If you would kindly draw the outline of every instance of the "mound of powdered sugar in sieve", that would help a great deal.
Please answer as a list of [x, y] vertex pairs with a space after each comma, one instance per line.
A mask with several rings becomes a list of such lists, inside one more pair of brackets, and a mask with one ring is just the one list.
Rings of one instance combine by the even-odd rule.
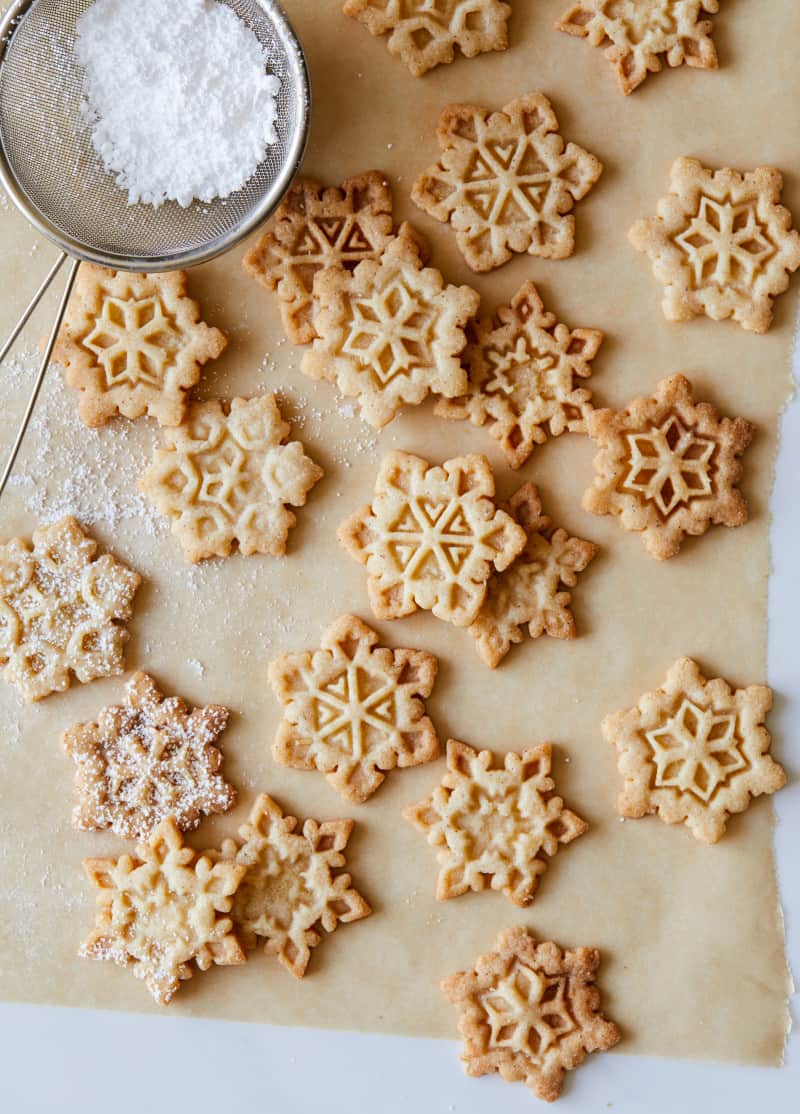
[[171, 198], [186, 207], [194, 198], [205, 201], [228, 196], [253, 176], [269, 145], [275, 141], [275, 98], [280, 82], [266, 71], [269, 60], [254, 33], [227, 6], [214, 0], [96, 0], [77, 21], [75, 53], [85, 72], [85, 113], [90, 121], [92, 142], [105, 167], [128, 194], [129, 203], [144, 202], [157, 206]]

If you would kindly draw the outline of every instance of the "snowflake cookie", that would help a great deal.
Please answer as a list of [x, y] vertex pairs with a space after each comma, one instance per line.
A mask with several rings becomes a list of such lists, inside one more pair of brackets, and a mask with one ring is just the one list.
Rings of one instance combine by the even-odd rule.
[[188, 390], [198, 382], [203, 364], [219, 355], [228, 343], [224, 333], [201, 322], [198, 304], [186, 294], [186, 273], [182, 271], [147, 274], [112, 271], [93, 264], [82, 263], [52, 358], [65, 366], [68, 385], [79, 390], [79, 416], [88, 427], [101, 426], [117, 414], [133, 420], [147, 413], [164, 426], [178, 426], [184, 415]]
[[782, 174], [773, 167], [761, 167], [745, 173], [730, 169], [710, 170], [695, 159], [681, 157], [671, 167], [670, 193], [658, 203], [658, 216], [637, 221], [628, 232], [633, 246], [650, 257], [655, 277], [665, 286], [662, 310], [669, 321], [685, 321], [702, 314], [716, 321], [732, 318], [748, 331], [766, 333], [771, 323], [773, 298], [787, 289], [790, 275], [800, 266], [800, 234], [792, 226], [792, 215], [779, 202], [783, 185]]
[[584, 496], [583, 507], [595, 514], [617, 516], [625, 529], [641, 533], [647, 552], [661, 560], [677, 555], [684, 535], [701, 535], [713, 524], [734, 527], [743, 525], [748, 519], [748, 508], [737, 486], [742, 473], [739, 459], [752, 439], [753, 426], [743, 418], [720, 418], [709, 403], [695, 403], [691, 384], [682, 374], [660, 381], [654, 396], [636, 398], [623, 411], [597, 410], [588, 418], [589, 435], [601, 446], [593, 464], [598, 474]]
[[114, 962], [121, 966], [133, 965], [133, 975], [144, 980], [155, 1000], [162, 1005], [168, 1005], [182, 981], [192, 977], [192, 960], [203, 972], [213, 964], [230, 965], [244, 963], [247, 958], [234, 932], [230, 916], [232, 897], [246, 872], [244, 867], [229, 861], [212, 862], [215, 852], [200, 854], [183, 845], [182, 835], [172, 819], [164, 820], [153, 832], [148, 842], [138, 845], [135, 855], [84, 860], [84, 869], [98, 891], [99, 910], [95, 928], [80, 950], [81, 957]]
[[269, 676], [273, 689], [285, 712], [272, 751], [275, 761], [292, 768], [321, 771], [336, 790], [353, 803], [363, 803], [379, 788], [389, 770], [423, 764], [440, 756], [438, 736], [429, 717], [425, 714], [424, 699], [430, 696], [439, 666], [434, 655], [412, 649], [390, 649], [381, 645], [377, 633], [353, 615], [343, 615], [323, 634], [320, 650], [283, 654], [269, 665]]
[[314, 324], [318, 337], [304, 356], [300, 369], [309, 377], [334, 383], [344, 396], [358, 398], [364, 420], [379, 429], [393, 419], [403, 405], [419, 405], [431, 392], [450, 398], [465, 393], [468, 381], [459, 357], [466, 344], [465, 325], [477, 311], [481, 297], [469, 287], [446, 285], [439, 270], [424, 266], [422, 253], [409, 229], [390, 241], [379, 259], [361, 262], [351, 275], [344, 267], [328, 268], [317, 274], [314, 283]]
[[588, 38], [592, 46], [605, 47], [605, 56], [614, 66], [619, 86], [624, 94], [630, 94], [652, 73], [660, 71], [662, 55], [671, 68], [686, 64], [694, 68], [717, 69], [718, 63], [717, 54], [711, 37], [712, 23], [703, 16], [719, 12], [719, 0], [576, 0], [556, 24], [557, 29], [576, 36]]
[[538, 1098], [551, 1102], [559, 1097], [565, 1073], [581, 1064], [588, 1053], [610, 1049], [620, 1040], [619, 1028], [600, 1013], [600, 994], [594, 982], [600, 959], [597, 949], [584, 947], [563, 950], [551, 941], [538, 943], [523, 926], [501, 932], [495, 943], [495, 951], [478, 957], [474, 969], [457, 973], [441, 981], [442, 991], [459, 1011], [459, 1029], [465, 1041], [462, 1057], [467, 1075], [478, 1076], [498, 1072], [506, 1082], [524, 1082]]
[[338, 538], [346, 550], [367, 569], [369, 600], [375, 616], [380, 619], [402, 618], [422, 608], [457, 626], [470, 626], [484, 601], [491, 571], [503, 571], [523, 549], [526, 539], [524, 530], [494, 504], [494, 478], [488, 461], [481, 455], [460, 456], [435, 467], [422, 458], [396, 450], [384, 457], [377, 477], [372, 504], [361, 508], [339, 527]]
[[516, 98], [499, 112], [472, 105], [451, 104], [442, 111], [437, 133], [442, 159], [423, 173], [412, 187], [412, 199], [419, 207], [441, 222], [451, 222], [457, 243], [470, 269], [484, 273], [502, 265], [516, 252], [558, 260], [570, 256], [574, 249], [574, 204], [588, 193], [602, 172], [602, 165], [596, 157], [574, 143], [565, 144], [558, 131], [558, 122], [549, 100], [538, 92]]
[[76, 789], [80, 800], [73, 814], [73, 826], [86, 831], [108, 829], [127, 839], [146, 839], [158, 824], [170, 816], [183, 832], [196, 828], [203, 816], [227, 811], [236, 802], [236, 792], [219, 772], [223, 757], [214, 744], [227, 725], [228, 709], [214, 704], [189, 711], [184, 701], [176, 697], [165, 698], [151, 677], [140, 672], [133, 675], [125, 686], [125, 704], [103, 708], [94, 722], [78, 723], [64, 733], [62, 740], [66, 750], [76, 763]]
[[233, 919], [247, 948], [254, 948], [260, 938], [265, 940], [265, 954], [277, 956], [282, 964], [298, 979], [304, 976], [313, 949], [322, 940], [321, 931], [333, 932], [340, 923], [349, 923], [371, 915], [371, 907], [352, 886], [350, 875], [342, 872], [345, 865], [344, 852], [354, 826], [353, 820], [317, 822], [308, 818], [297, 833], [298, 820], [291, 816], [284, 816], [280, 807], [265, 793], [255, 801], [248, 822], [239, 829], [241, 845], [230, 839], [223, 843], [222, 856], [236, 862], [245, 873], [234, 902]]
[[489, 422], [489, 433], [498, 441], [511, 467], [520, 469], [537, 445], [566, 431], [585, 433], [592, 394], [580, 383], [591, 375], [591, 365], [605, 334], [595, 329], [571, 329], [546, 311], [534, 283], [526, 282], [507, 306], [499, 308], [495, 317], [476, 320], [469, 329], [470, 341], [463, 355], [469, 375], [469, 386], [460, 398], [438, 400], [434, 413], [447, 419], [468, 419], [477, 427]]
[[501, 0], [344, 0], [343, 13], [361, 21], [371, 34], [378, 37], [388, 35], [387, 45], [390, 52], [402, 60], [414, 76], [421, 76], [436, 66], [453, 62], [456, 48], [468, 59], [485, 52], [505, 50], [508, 46], [507, 23], [511, 13], [511, 6]]
[[684, 657], [673, 664], [661, 689], [644, 694], [634, 708], [607, 716], [602, 723], [603, 736], [616, 747], [618, 768], [625, 781], [616, 806], [621, 816], [636, 819], [655, 813], [668, 824], [685, 822], [695, 837], [709, 844], [717, 842], [725, 832], [729, 814], [743, 812], [755, 796], [774, 793], [786, 783], [785, 771], [768, 753], [772, 740], [763, 722], [772, 705], [772, 690], [763, 684], [735, 690], [721, 678], [706, 680], [695, 661]]
[[521, 754], [507, 752], [502, 767], [493, 768], [494, 756], [489, 750], [478, 752], [464, 743], [450, 739], [447, 744], [447, 771], [440, 785], [424, 800], [403, 810], [403, 816], [427, 836], [429, 844], [439, 849], [437, 857], [441, 865], [435, 894], [440, 901], [492, 887], [523, 908], [532, 901], [541, 875], [547, 870], [548, 858], [587, 830], [587, 823], [565, 807], [562, 798], [556, 796], [551, 771], [552, 748], [549, 742], [525, 749]]
[[575, 587], [578, 574], [584, 570], [597, 554], [598, 548], [591, 542], [569, 536], [564, 529], [554, 528], [550, 519], [543, 515], [538, 490], [534, 484], [528, 482], [518, 490], [505, 508], [526, 532], [527, 542], [524, 550], [510, 566], [490, 580], [485, 602], [468, 632], [475, 638], [479, 654], [490, 668], [496, 668], [513, 645], [522, 642], [526, 625], [531, 638], [538, 638], [543, 634], [564, 639], [574, 639], [577, 632], [570, 606], [571, 594], [565, 589]]
[[164, 448], [157, 450], [139, 486], [158, 510], [172, 519], [172, 532], [178, 536], [186, 560], [193, 563], [213, 556], [228, 557], [236, 543], [242, 555], [257, 553], [280, 556], [285, 553], [288, 534], [297, 519], [286, 505], [304, 506], [309, 491], [323, 475], [323, 470], [306, 455], [300, 441], [286, 442], [291, 426], [283, 421], [274, 394], [248, 399], [236, 398], [229, 402], [218, 400], [192, 404], [184, 422], [177, 429], [164, 431]]
[[138, 574], [107, 553], [98, 554], [99, 546], [71, 516], [34, 531], [32, 542], [18, 537], [0, 545], [0, 663], [5, 681], [15, 684], [26, 701], [34, 701], [69, 687], [71, 674], [82, 683], [123, 672], [124, 664], [123, 646], [129, 636], [124, 624], [131, 616], [133, 597], [142, 580]]
[[377, 258], [392, 236], [392, 195], [388, 180], [375, 170], [344, 180], [340, 187], [327, 187], [312, 179], [297, 179], [277, 209], [273, 227], [262, 234], [243, 260], [244, 270], [277, 296], [285, 332], [291, 343], [307, 344], [316, 336], [312, 316], [314, 275], [324, 267], [341, 266], [351, 271], [361, 260]]

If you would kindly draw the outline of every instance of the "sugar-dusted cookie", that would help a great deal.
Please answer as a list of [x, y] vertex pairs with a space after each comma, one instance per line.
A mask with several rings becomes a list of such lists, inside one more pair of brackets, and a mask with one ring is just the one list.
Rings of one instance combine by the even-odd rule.
[[450, 739], [447, 744], [447, 770], [440, 784], [429, 797], [405, 809], [403, 816], [425, 834], [441, 864], [436, 893], [437, 899], [443, 900], [492, 887], [523, 908], [532, 901], [541, 876], [560, 846], [571, 842], [587, 830], [587, 823], [565, 807], [562, 798], [556, 795], [551, 772], [552, 748], [550, 742], [527, 748], [521, 753], [506, 752], [503, 765], [495, 767], [494, 756], [489, 750], [478, 752], [464, 743]]
[[494, 504], [494, 478], [488, 461], [481, 455], [460, 456], [435, 467], [422, 458], [395, 450], [382, 459], [372, 503], [359, 509], [338, 528], [338, 538], [346, 550], [367, 569], [370, 606], [378, 619], [402, 618], [422, 608], [457, 626], [470, 626], [485, 599], [487, 583], [493, 570], [504, 570], [525, 546], [526, 532]]
[[182, 271], [144, 274], [108, 270], [95, 264], [82, 263], [52, 358], [65, 366], [67, 383], [79, 391], [79, 415], [88, 427], [101, 426], [117, 414], [133, 420], [147, 413], [164, 426], [175, 426], [183, 419], [188, 391], [198, 382], [203, 364], [220, 354], [228, 342], [224, 333], [201, 322], [198, 304], [186, 294], [186, 273]]
[[542, 504], [535, 484], [528, 483], [519, 488], [505, 508], [526, 532], [527, 540], [524, 550], [508, 568], [494, 576], [489, 583], [486, 599], [469, 631], [475, 640], [479, 654], [490, 668], [496, 668], [513, 645], [522, 641], [526, 627], [531, 638], [538, 638], [543, 634], [564, 639], [574, 639], [577, 632], [570, 606], [571, 596], [567, 589], [575, 586], [578, 574], [584, 570], [597, 554], [597, 546], [590, 542], [569, 536], [566, 530], [554, 527], [550, 518], [542, 514]]
[[245, 867], [230, 861], [212, 862], [213, 853], [199, 854], [183, 844], [182, 835], [172, 819], [166, 819], [153, 832], [148, 842], [138, 845], [135, 855], [84, 860], [85, 872], [99, 891], [97, 898], [100, 907], [95, 928], [80, 950], [81, 957], [115, 962], [119, 966], [133, 965], [133, 974], [144, 981], [157, 1003], [168, 1005], [182, 982], [193, 975], [192, 962], [203, 972], [213, 964], [228, 965], [244, 963], [246, 958], [229, 917], [233, 896], [245, 873]]
[[695, 68], [716, 69], [718, 65], [717, 53], [711, 37], [712, 22], [705, 16], [719, 12], [719, 0], [576, 0], [556, 23], [557, 29], [576, 36], [588, 38], [591, 45], [605, 49], [605, 56], [613, 64], [621, 91], [627, 95], [634, 91], [650, 73], [660, 72], [663, 58], [672, 68], [685, 64]]
[[170, 816], [183, 832], [196, 828], [203, 816], [227, 811], [236, 802], [236, 792], [220, 773], [222, 755], [214, 744], [227, 725], [228, 709], [214, 704], [189, 710], [181, 698], [163, 696], [152, 677], [140, 672], [131, 677], [125, 687], [125, 704], [102, 708], [95, 721], [76, 724], [61, 736], [65, 748], [76, 764], [75, 785], [79, 800], [73, 814], [73, 826], [86, 831], [110, 829], [123, 838], [145, 840], [159, 823]]
[[312, 295], [314, 275], [324, 267], [341, 266], [349, 270], [362, 260], [378, 257], [392, 235], [392, 193], [387, 179], [377, 171], [371, 171], [346, 179], [337, 187], [328, 187], [312, 179], [297, 179], [279, 206], [272, 227], [263, 233], [243, 259], [244, 270], [277, 296], [287, 338], [294, 344], [307, 344], [316, 336], [312, 318]]
[[469, 373], [469, 386], [460, 398], [438, 400], [434, 412], [447, 419], [468, 419], [477, 427], [489, 422], [489, 432], [499, 443], [512, 469], [522, 467], [536, 445], [565, 432], [586, 432], [585, 418], [591, 409], [591, 393], [581, 383], [591, 375], [591, 364], [605, 335], [597, 329], [571, 329], [546, 310], [534, 284], [528, 280], [507, 306], [499, 308], [494, 318], [486, 317], [473, 322], [468, 331], [470, 339], [463, 358]]
[[434, 655], [413, 649], [390, 649], [381, 645], [377, 633], [353, 615], [344, 615], [323, 633], [319, 650], [283, 654], [270, 664], [269, 677], [276, 696], [285, 710], [272, 751], [274, 759], [285, 766], [323, 772], [332, 786], [351, 802], [363, 803], [379, 788], [389, 770], [419, 765], [439, 757], [439, 739], [422, 701], [431, 695], [439, 663]]
[[493, 952], [478, 957], [473, 970], [455, 973], [441, 982], [442, 991], [459, 1012], [459, 1030], [465, 1039], [462, 1060], [470, 1077], [498, 1072], [506, 1082], [524, 1082], [538, 1098], [551, 1102], [559, 1097], [565, 1073], [581, 1064], [588, 1053], [610, 1049], [620, 1040], [619, 1028], [600, 1013], [600, 994], [594, 982], [600, 959], [597, 949], [585, 947], [563, 950], [552, 942], [537, 943], [526, 928], [518, 927], [500, 933]]
[[730, 169], [710, 170], [696, 159], [681, 157], [671, 167], [670, 192], [658, 204], [658, 216], [637, 221], [628, 232], [632, 245], [651, 258], [654, 276], [665, 286], [662, 308], [667, 320], [684, 321], [703, 314], [716, 321], [733, 318], [747, 331], [766, 333], [771, 323], [773, 298], [787, 289], [790, 276], [800, 265], [800, 234], [792, 225], [792, 214], [779, 203], [783, 185], [782, 174], [773, 167], [760, 167], [746, 173]]
[[668, 824], [685, 822], [695, 837], [709, 844], [717, 842], [725, 832], [729, 815], [744, 811], [755, 796], [774, 793], [786, 783], [784, 769], [768, 754], [772, 739], [763, 722], [772, 705], [772, 690], [763, 684], [735, 690], [722, 678], [706, 679], [695, 661], [685, 657], [673, 663], [661, 688], [644, 694], [633, 708], [607, 716], [602, 723], [603, 736], [616, 747], [618, 768], [624, 780], [617, 806], [620, 816], [636, 819], [652, 813]]
[[304, 976], [313, 949], [322, 939], [321, 931], [333, 932], [340, 923], [350, 923], [370, 915], [371, 907], [352, 886], [350, 875], [344, 872], [346, 847], [354, 826], [353, 820], [318, 821], [307, 819], [297, 833], [298, 820], [291, 816], [285, 816], [279, 806], [264, 793], [255, 800], [248, 822], [239, 829], [241, 845], [230, 839], [223, 843], [222, 854], [245, 872], [235, 898], [232, 914], [237, 929], [246, 947], [254, 948], [260, 938], [265, 941], [264, 953], [275, 956], [297, 979]]
[[570, 256], [574, 249], [574, 203], [586, 195], [602, 173], [602, 165], [596, 157], [574, 143], [565, 144], [558, 130], [558, 122], [549, 100], [542, 93], [529, 93], [510, 102], [499, 112], [473, 105], [453, 104], [442, 110], [437, 135], [442, 158], [419, 177], [412, 189], [413, 202], [439, 221], [451, 223], [460, 249], [469, 267], [476, 272], [487, 272], [505, 263], [517, 252], [556, 260]]
[[287, 442], [291, 426], [282, 420], [274, 394], [248, 399], [240, 398], [193, 403], [180, 427], [163, 432], [163, 447], [157, 450], [139, 486], [157, 509], [171, 519], [172, 531], [178, 537], [186, 560], [193, 563], [213, 556], [228, 557], [236, 544], [243, 555], [258, 553], [280, 556], [285, 553], [288, 534], [297, 519], [287, 506], [304, 506], [308, 493], [323, 475], [323, 470], [306, 455], [300, 441]]
[[0, 664], [4, 680], [16, 685], [25, 700], [34, 701], [69, 687], [71, 675], [83, 683], [124, 671], [123, 647], [129, 636], [124, 624], [131, 617], [133, 597], [141, 582], [140, 576], [108, 553], [99, 553], [100, 547], [71, 516], [34, 531], [32, 541], [18, 537], [0, 545]]
[[465, 393], [468, 379], [459, 359], [466, 344], [465, 326], [478, 309], [480, 297], [471, 287], [446, 285], [439, 270], [424, 265], [418, 236], [405, 226], [401, 234], [390, 241], [379, 259], [362, 261], [352, 274], [340, 266], [319, 271], [314, 282], [314, 324], [318, 337], [304, 355], [301, 370], [311, 378], [333, 382], [344, 396], [358, 398], [363, 418], [377, 429], [392, 420], [403, 405], [418, 405], [431, 392], [449, 398]]
[[511, 6], [501, 0], [404, 0], [345, 0], [343, 7], [345, 14], [357, 19], [375, 36], [388, 35], [387, 45], [390, 52], [402, 59], [414, 76], [421, 76], [435, 66], [453, 61], [456, 49], [469, 59], [481, 53], [506, 49], [508, 45], [507, 22], [511, 12]]
[[709, 403], [695, 403], [691, 383], [681, 374], [660, 381], [653, 397], [637, 397], [622, 411], [596, 410], [588, 418], [588, 432], [601, 448], [593, 461], [597, 475], [584, 496], [583, 507], [598, 515], [616, 515], [625, 529], [640, 532], [647, 551], [660, 560], [677, 555], [684, 535], [702, 535], [711, 524], [735, 527], [747, 522], [748, 508], [737, 486], [742, 471], [739, 459], [752, 439], [753, 426], [743, 418], [721, 418]]

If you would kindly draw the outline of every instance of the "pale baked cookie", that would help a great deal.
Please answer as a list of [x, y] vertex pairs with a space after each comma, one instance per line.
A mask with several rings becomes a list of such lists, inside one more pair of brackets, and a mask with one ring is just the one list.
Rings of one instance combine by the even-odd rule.
[[579, 37], [588, 38], [591, 45], [605, 49], [605, 56], [613, 64], [620, 88], [625, 95], [634, 91], [649, 74], [661, 71], [662, 57], [671, 68], [685, 64], [697, 68], [714, 69], [718, 67], [717, 53], [711, 37], [712, 23], [704, 16], [719, 12], [719, 0], [577, 0], [555, 24], [558, 29]]
[[372, 910], [363, 897], [352, 887], [350, 874], [344, 873], [346, 847], [354, 826], [353, 820], [317, 822], [308, 818], [298, 834], [296, 817], [284, 816], [280, 807], [265, 793], [256, 800], [247, 823], [239, 829], [241, 845], [230, 839], [223, 843], [222, 854], [230, 860], [234, 860], [245, 873], [235, 898], [232, 916], [246, 948], [254, 948], [260, 938], [265, 941], [264, 953], [275, 956], [297, 979], [304, 976], [312, 951], [320, 942], [322, 930], [333, 932], [340, 923], [349, 923], [369, 916]]
[[588, 1053], [610, 1049], [620, 1040], [619, 1028], [600, 1013], [600, 994], [595, 981], [600, 959], [598, 949], [584, 947], [563, 950], [552, 942], [538, 943], [523, 926], [501, 932], [495, 943], [495, 951], [478, 957], [473, 970], [455, 973], [441, 982], [442, 991], [459, 1012], [459, 1030], [464, 1038], [463, 1060], [467, 1075], [478, 1076], [498, 1072], [506, 1082], [524, 1082], [538, 1098], [551, 1102], [560, 1095], [565, 1073], [581, 1064]]
[[493, 501], [495, 491], [493, 474], [486, 458], [479, 455], [456, 457], [437, 467], [412, 454], [394, 450], [382, 459], [372, 503], [359, 509], [339, 527], [337, 537], [346, 550], [367, 569], [369, 600], [377, 619], [399, 619], [422, 608], [457, 626], [469, 626], [474, 620], [486, 596], [487, 583], [493, 570], [503, 571], [524, 548], [526, 532], [505, 512], [498, 509]]
[[133, 966], [133, 974], [144, 981], [157, 1003], [167, 1006], [183, 981], [193, 976], [192, 962], [203, 972], [213, 964], [236, 965], [247, 960], [229, 917], [233, 896], [245, 873], [245, 867], [229, 861], [212, 862], [211, 853], [199, 854], [184, 845], [182, 835], [172, 819], [166, 819], [153, 832], [148, 842], [138, 845], [135, 855], [84, 860], [84, 870], [99, 891], [96, 927], [80, 949], [81, 957], [115, 962], [119, 966]]
[[172, 532], [178, 537], [186, 560], [193, 563], [213, 556], [228, 557], [236, 544], [243, 555], [257, 553], [279, 556], [285, 553], [288, 534], [297, 519], [287, 506], [304, 506], [308, 493], [323, 475], [323, 470], [306, 455], [300, 441], [287, 442], [291, 426], [282, 420], [274, 394], [248, 399], [240, 398], [193, 403], [179, 428], [163, 431], [163, 448], [157, 450], [139, 486], [158, 510], [171, 519]]
[[489, 423], [489, 433], [498, 441], [512, 469], [522, 467], [536, 445], [567, 431], [586, 433], [585, 419], [591, 408], [591, 392], [580, 384], [592, 374], [591, 364], [605, 335], [597, 329], [571, 329], [545, 309], [534, 283], [527, 281], [507, 306], [499, 308], [494, 318], [486, 317], [473, 322], [468, 331], [470, 341], [463, 356], [469, 375], [469, 386], [460, 398], [438, 400], [434, 413], [447, 419], [469, 419], [476, 427]]
[[742, 526], [748, 519], [747, 505], [737, 486], [742, 471], [739, 459], [752, 439], [753, 426], [743, 418], [721, 418], [709, 403], [695, 403], [691, 383], [682, 375], [674, 375], [660, 382], [653, 397], [636, 397], [623, 411], [597, 410], [588, 419], [588, 432], [600, 447], [593, 463], [598, 474], [584, 496], [583, 507], [595, 514], [617, 516], [624, 529], [641, 533], [646, 550], [657, 559], [668, 559], [678, 554], [684, 535], [702, 535], [711, 525]]
[[652, 813], [668, 824], [685, 822], [695, 837], [711, 845], [723, 836], [730, 815], [744, 811], [755, 796], [774, 793], [787, 782], [782, 767], [768, 754], [772, 739], [763, 722], [772, 705], [772, 690], [763, 684], [735, 690], [721, 678], [707, 680], [694, 660], [681, 658], [669, 670], [662, 688], [644, 694], [634, 708], [606, 716], [602, 724], [603, 736], [616, 747], [618, 768], [625, 781], [616, 805], [620, 816], [636, 819]]
[[422, 701], [431, 695], [439, 663], [434, 655], [413, 649], [390, 649], [380, 644], [378, 634], [356, 617], [345, 614], [324, 632], [319, 650], [283, 654], [269, 665], [270, 683], [285, 712], [271, 752], [276, 761], [291, 768], [322, 771], [333, 788], [354, 803], [363, 803], [378, 789], [389, 770], [419, 765], [440, 756], [439, 739]]
[[181, 698], [163, 696], [152, 677], [140, 672], [131, 677], [125, 687], [125, 704], [103, 708], [95, 721], [76, 724], [61, 736], [65, 748], [76, 764], [75, 786], [79, 802], [73, 813], [73, 826], [84, 831], [110, 829], [123, 838], [145, 840], [158, 824], [170, 816], [182, 831], [194, 830], [203, 816], [227, 811], [236, 801], [236, 792], [220, 773], [222, 755], [214, 744], [227, 725], [228, 709], [214, 704], [189, 710]]
[[558, 130], [558, 121], [549, 101], [542, 93], [529, 93], [510, 102], [499, 112], [472, 105], [451, 104], [442, 111], [437, 131], [442, 160], [425, 171], [412, 187], [412, 201], [440, 222], [450, 222], [455, 232], [457, 243], [469, 267], [476, 272], [487, 272], [505, 263], [517, 252], [556, 260], [570, 256], [574, 249], [574, 204], [588, 193], [602, 172], [602, 164], [596, 157], [574, 143], [565, 144]]
[[522, 642], [526, 626], [530, 637], [537, 638], [544, 634], [561, 639], [574, 639], [577, 634], [574, 618], [570, 609], [571, 596], [567, 589], [575, 586], [578, 574], [584, 570], [597, 554], [597, 546], [590, 542], [569, 536], [566, 530], [554, 528], [550, 518], [542, 514], [542, 504], [535, 484], [527, 483], [516, 492], [505, 508], [527, 533], [526, 548], [508, 568], [491, 579], [483, 606], [469, 629], [480, 655], [490, 668], [496, 668], [513, 645]]
[[419, 405], [430, 392], [449, 398], [465, 393], [468, 379], [459, 359], [467, 341], [464, 328], [479, 306], [480, 296], [469, 287], [446, 285], [440, 272], [425, 265], [415, 236], [408, 230], [390, 241], [379, 259], [361, 262], [352, 275], [342, 266], [319, 271], [314, 282], [314, 324], [318, 337], [303, 357], [301, 369], [309, 377], [334, 383], [343, 396], [357, 398], [365, 421], [379, 429], [393, 419], [403, 405]]
[[773, 317], [772, 299], [787, 289], [790, 276], [800, 265], [800, 234], [792, 226], [792, 214], [779, 203], [783, 184], [782, 174], [773, 167], [760, 167], [746, 173], [730, 169], [710, 170], [696, 159], [681, 157], [672, 164], [669, 194], [658, 203], [658, 216], [637, 221], [628, 232], [631, 244], [651, 258], [654, 276], [665, 286], [662, 308], [668, 321], [685, 321], [702, 314], [717, 321], [733, 317], [746, 331], [766, 333]]
[[79, 391], [79, 415], [88, 427], [101, 426], [117, 414], [133, 420], [147, 413], [164, 426], [176, 426], [183, 418], [188, 390], [198, 382], [203, 364], [219, 355], [228, 343], [224, 333], [201, 322], [198, 304], [186, 294], [186, 273], [180, 270], [166, 273], [140, 274], [109, 270], [93, 264], [82, 263], [52, 358], [65, 366], [67, 383]]
[[69, 687], [71, 675], [82, 683], [121, 673], [124, 667], [123, 647], [129, 636], [124, 624], [131, 617], [133, 597], [141, 582], [141, 576], [107, 553], [99, 553], [100, 547], [71, 516], [36, 530], [31, 541], [17, 537], [0, 546], [0, 662], [5, 680], [15, 685], [26, 701], [34, 701]]
[[344, 13], [362, 22], [373, 36], [388, 36], [387, 45], [390, 53], [401, 58], [414, 76], [421, 76], [436, 65], [452, 63], [457, 48], [468, 59], [481, 53], [506, 49], [508, 45], [507, 22], [511, 14], [511, 6], [501, 0], [388, 0], [345, 0], [343, 7]]
[[324, 267], [341, 266], [349, 270], [362, 260], [378, 257], [392, 235], [392, 193], [387, 179], [375, 170], [343, 180], [341, 186], [328, 187], [312, 179], [297, 179], [278, 208], [273, 226], [262, 234], [243, 259], [244, 270], [277, 296], [286, 336], [294, 344], [308, 344], [315, 336], [312, 314], [312, 293], [315, 274]]
[[494, 768], [494, 755], [488, 749], [480, 752], [452, 738], [447, 744], [447, 770], [440, 784], [429, 797], [403, 810], [404, 817], [427, 836], [441, 865], [435, 896], [439, 901], [490, 888], [501, 892], [521, 908], [532, 902], [540, 877], [561, 846], [570, 842], [588, 830], [586, 822], [565, 807], [562, 798], [556, 795], [551, 772], [552, 747], [549, 742], [525, 749], [521, 754], [506, 752], [503, 766]]

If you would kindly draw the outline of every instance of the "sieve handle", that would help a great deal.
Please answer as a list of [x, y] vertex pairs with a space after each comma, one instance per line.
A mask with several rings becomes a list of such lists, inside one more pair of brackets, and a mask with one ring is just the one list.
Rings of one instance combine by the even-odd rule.
[[[0, 497], [2, 495], [17, 457], [43, 382], [56, 340], [68, 303], [79, 265], [79, 260], [75, 259], [72, 263], [32, 391], [0, 480]], [[67, 257], [66, 253], [62, 252], [15, 326], [9, 338], [0, 352], [0, 362], [4, 358]]]

